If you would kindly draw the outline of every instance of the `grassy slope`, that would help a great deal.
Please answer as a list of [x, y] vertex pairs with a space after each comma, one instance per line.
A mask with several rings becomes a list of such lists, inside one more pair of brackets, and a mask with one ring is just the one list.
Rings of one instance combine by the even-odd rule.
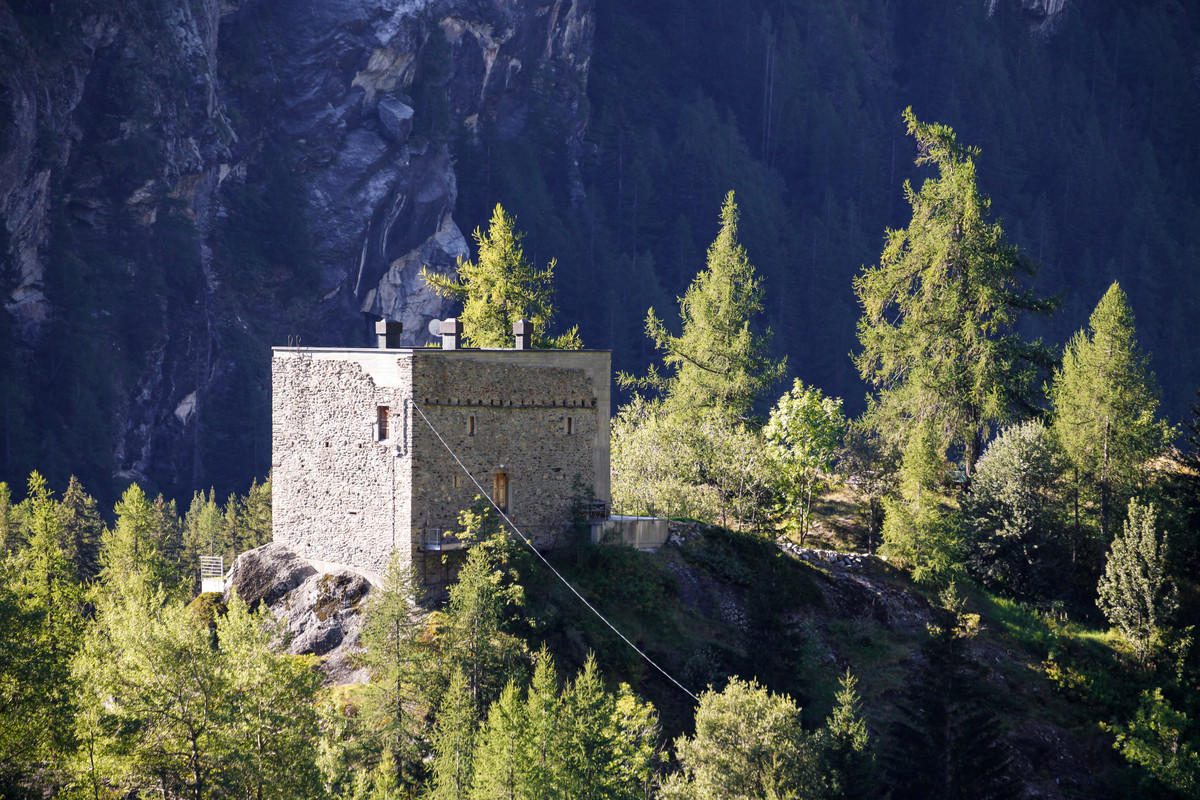
[[[619, 547], [589, 547], [555, 554], [556, 565], [619, 629], [697, 695], [710, 684], [720, 687], [726, 675], [753, 677], [777, 691], [788, 692], [804, 706], [808, 723], [818, 725], [829, 711], [839, 676], [848, 669], [857, 676], [871, 727], [881, 732], [895, 715], [895, 702], [909, 677], [914, 655], [925, 636], [921, 609], [937, 601], [936, 592], [912, 584], [904, 571], [874, 559], [859, 579], [842, 570], [817, 568], [787, 555], [765, 537], [697, 525], [691, 539], [650, 554]], [[1140, 690], [1153, 678], [1131, 669], [1120, 639], [1109, 632], [1056, 618], [970, 586], [963, 588], [967, 612], [980, 615], [980, 632], [972, 641], [970, 654], [984, 669], [989, 704], [1031, 768], [1024, 780], [1049, 785], [1066, 773], [1084, 784], [1107, 781], [1122, 764], [1098, 721], [1129, 718]], [[593, 651], [607, 674], [631, 683], [661, 711], [665, 736], [672, 737], [690, 728], [694, 702], [635, 654], [543, 569], [536, 569], [529, 582], [527, 611], [535, 623], [535, 637], [547, 643], [565, 669], [571, 672]], [[815, 533], [805, 544], [842, 550], [865, 551], [865, 512], [845, 489], [821, 499]]]

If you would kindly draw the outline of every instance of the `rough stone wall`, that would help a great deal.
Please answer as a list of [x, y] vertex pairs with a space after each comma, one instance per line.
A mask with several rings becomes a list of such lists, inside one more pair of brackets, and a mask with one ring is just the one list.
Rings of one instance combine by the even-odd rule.
[[[411, 357], [407, 351], [364, 351], [361, 360], [348, 359], [345, 351], [276, 350], [272, 363], [273, 385], [273, 538], [307, 558], [350, 565], [381, 575], [394, 547], [407, 559], [411, 558], [410, 529], [411, 473], [410, 427], [405, 399], [410, 395]], [[377, 407], [391, 408], [390, 438], [384, 442], [377, 441]]]
[[[496, 474], [506, 475], [509, 518], [542, 546], [552, 546], [561, 538], [577, 495], [595, 489], [595, 449], [599, 440], [600, 424], [597, 392], [592, 378], [585, 369], [531, 364], [515, 351], [481, 351], [473, 356], [416, 352], [413, 374], [414, 400], [489, 496], [494, 494]], [[413, 541], [453, 528], [459, 509], [468, 507], [479, 491], [419, 417], [413, 428]], [[607, 363], [607, 353], [597, 353], [598, 357]]]
[[[449, 568], [429, 541], [455, 528], [459, 511], [470, 506], [479, 491], [421, 417], [422, 413], [490, 496], [494, 494], [496, 474], [506, 475], [509, 517], [541, 546], [553, 546], [561, 540], [575, 500], [585, 491], [608, 503], [609, 355], [608, 351], [445, 351], [438, 349], [365, 350], [277, 348], [273, 360], [273, 538], [309, 559], [350, 565], [380, 575], [394, 547], [416, 567], [425, 584], [445, 583]], [[391, 408], [390, 439], [379, 443], [376, 425], [379, 405]]]

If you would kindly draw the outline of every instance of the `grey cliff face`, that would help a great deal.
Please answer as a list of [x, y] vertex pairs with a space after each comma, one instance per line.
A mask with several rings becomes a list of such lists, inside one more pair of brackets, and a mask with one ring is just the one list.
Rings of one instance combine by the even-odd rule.
[[[150, 3], [77, 0], [66, 14], [52, 14], [40, 0], [0, 0], [0, 220], [4, 300], [21, 348], [33, 353], [63, 326], [72, 295], [87, 295], [71, 324], [129, 367], [117, 368], [111, 423], [120, 427], [110, 443], [114, 474], [180, 488], [209, 485], [202, 459], [222, 444], [211, 441], [213, 405], [245, 381], [246, 359], [262, 358], [258, 380], [265, 380], [266, 348], [304, 330], [305, 344], [365, 344], [363, 313], [404, 321], [406, 345], [425, 341], [426, 323], [449, 309], [418, 277], [423, 265], [447, 273], [470, 251], [453, 214], [457, 198], [456, 151], [463, 143], [520, 137], [529, 131], [533, 96], [548, 97], [576, 165], [586, 121], [581, 111], [593, 31], [592, 0], [205, 0]], [[262, 208], [266, 232], [287, 240], [265, 259], [247, 251], [256, 232], [245, 209]], [[289, 256], [303, 250], [314, 267], [306, 283], [289, 273]], [[279, 232], [271, 209], [295, 219], [306, 238]], [[121, 334], [137, 329], [136, 343]]]

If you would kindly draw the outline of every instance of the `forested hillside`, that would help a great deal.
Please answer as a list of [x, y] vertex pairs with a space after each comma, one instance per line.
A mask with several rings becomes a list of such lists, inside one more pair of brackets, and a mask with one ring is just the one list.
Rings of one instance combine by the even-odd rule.
[[616, 368], [639, 372], [653, 355], [642, 331], [646, 308], [668, 309], [701, 267], [725, 192], [738, 192], [744, 242], [766, 288], [765, 320], [790, 371], [861, 411], [864, 391], [850, 358], [859, 312], [850, 279], [879, 258], [885, 229], [905, 222], [904, 179], [923, 177], [899, 112], [910, 104], [921, 119], [944, 122], [981, 149], [978, 181], [1012, 241], [1039, 266], [1035, 287], [1041, 296], [1063, 295], [1059, 313], [1022, 324], [1055, 348], [1064, 344], [1115, 278], [1128, 294], [1170, 419], [1180, 420], [1200, 375], [1194, 271], [1200, 250], [1199, 23], [1195, 7], [1182, 2], [798, 2], [675, 0], [508, 4], [343, 2], [316, 4], [247, 0], [237, 4], [79, 0], [53, 5], [15, 0], [0, 4], [3, 274], [7, 303], [0, 330], [3, 409], [0, 465], [11, 478], [42, 468], [57, 487], [75, 472], [110, 503], [131, 479], [159, 487], [181, 502], [202, 487], [241, 492], [268, 468], [269, 346], [366, 344], [364, 316], [392, 314], [419, 340], [428, 319], [452, 311], [418, 280], [423, 263], [446, 272], [498, 201], [516, 217], [535, 265], [555, 259], [560, 318], [579, 327], [585, 346], [612, 348]]

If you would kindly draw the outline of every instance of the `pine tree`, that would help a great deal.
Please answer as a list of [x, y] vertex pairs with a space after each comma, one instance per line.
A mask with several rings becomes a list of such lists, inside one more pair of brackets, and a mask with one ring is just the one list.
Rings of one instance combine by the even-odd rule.
[[1050, 361], [1039, 345], [1024, 342], [1015, 331], [1021, 313], [1026, 310], [1049, 311], [1052, 306], [1020, 288], [1020, 277], [1034, 274], [1034, 265], [1005, 239], [1000, 223], [988, 221], [990, 200], [977, 189], [975, 158], [980, 151], [960, 144], [949, 126], [919, 122], [910, 108], [903, 112], [909, 134], [916, 139], [919, 151], [916, 164], [935, 164], [940, 176], [925, 181], [918, 192], [906, 181], [903, 194], [912, 207], [912, 218], [907, 228], [890, 231], [878, 266], [867, 268], [853, 282], [863, 313], [857, 328], [862, 350], [854, 359], [861, 376], [874, 388], [868, 415], [878, 433], [893, 438], [901, 448], [919, 425], [930, 424], [942, 450], [960, 448], [967, 478], [971, 477], [990, 430], [1029, 409], [1030, 364]]
[[903, 714], [889, 729], [885, 763], [893, 800], [1010, 800], [1021, 794], [1010, 772], [1011, 756], [1001, 739], [998, 719], [984, 707], [980, 682], [966, 656], [965, 641], [976, 632], [978, 619], [963, 616], [952, 601], [947, 608], [935, 610], [935, 623], [930, 625], [929, 637], [921, 647], [923, 658], [900, 703]]
[[817, 735], [815, 744], [819, 759], [818, 773], [822, 784], [821, 797], [825, 800], [867, 800], [882, 796], [883, 791], [870, 734], [861, 709], [861, 701], [856, 689], [857, 680], [847, 670], [840, 682], [840, 689], [835, 697], [835, 707], [825, 726]]
[[[1157, 418], [1158, 394], [1154, 378], [1136, 341], [1133, 315], [1126, 296], [1115, 281], [1099, 302], [1089, 320], [1087, 330], [1078, 332], [1067, 345], [1060, 368], [1055, 372], [1051, 396], [1054, 414], [1053, 428], [1075, 472], [1077, 485], [1094, 496], [1097, 503], [1101, 542], [1109, 541], [1112, 509], [1120, 505], [1145, 476], [1151, 459], [1162, 451], [1171, 434], [1169, 428]], [[1077, 532], [1081, 526], [1078, 495], [1073, 506]]]
[[213, 704], [218, 719], [222, 768], [219, 780], [227, 786], [236, 786], [238, 795], [259, 800], [281, 800], [320, 797], [323, 793], [314, 744], [318, 734], [315, 700], [322, 678], [309, 659], [276, 652], [274, 642], [280, 638], [281, 625], [263, 605], [253, 613], [234, 591], [225, 614], [216, 618], [216, 636], [219, 647], [219, 670], [224, 682], [221, 699]]
[[424, 268], [421, 274], [424, 281], [438, 293], [462, 303], [463, 340], [468, 346], [489, 348], [512, 347], [513, 323], [526, 318], [533, 326], [532, 346], [540, 348], [580, 349], [577, 326], [556, 337], [547, 336], [553, 312], [553, 260], [542, 270], [538, 270], [526, 260], [521, 244], [524, 234], [516, 229], [516, 220], [497, 203], [487, 233], [478, 228], [473, 233], [478, 250], [476, 262], [459, 259], [456, 277], [443, 276]]
[[72, 475], [67, 488], [58, 507], [60, 521], [65, 537], [67, 557], [73, 562], [78, 578], [83, 581], [93, 580], [98, 575], [100, 567], [99, 558], [104, 525], [97, 507], [97, 501], [85, 492], [79, 480]]
[[535, 796], [530, 791], [528, 772], [530, 766], [528, 721], [521, 693], [514, 683], [510, 682], [489, 709], [487, 720], [480, 732], [478, 746], [475, 752], [473, 781], [470, 796], [473, 800], [513, 800]]
[[170, 574], [169, 565], [159, 550], [158, 519], [154, 507], [137, 484], [132, 484], [124, 493], [114, 509], [117, 519], [114, 528], [103, 535], [100, 562], [102, 566], [100, 575], [104, 585], [114, 584], [117, 579], [125, 579], [131, 576], [138, 576], [152, 585], [164, 582]]
[[462, 671], [455, 671], [452, 675], [439, 713], [434, 738], [433, 787], [430, 800], [464, 800], [468, 797], [473, 775], [473, 760], [477, 735], [477, 706], [470, 693], [466, 676]]
[[1156, 531], [1155, 505], [1142, 506], [1135, 500], [1130, 501], [1124, 530], [1114, 538], [1107, 559], [1104, 573], [1098, 585], [1099, 604], [1107, 619], [1118, 627], [1130, 642], [1139, 661], [1145, 662], [1157, 646], [1163, 627], [1177, 606], [1176, 593], [1167, 576], [1167, 546], [1165, 538]]
[[690, 419], [715, 411], [736, 419], [748, 419], [754, 403], [786, 372], [785, 360], [774, 361], [768, 354], [770, 331], [759, 335], [752, 330], [752, 318], [762, 312], [763, 289], [756, 272], [738, 238], [739, 211], [731, 191], [722, 204], [719, 233], [708, 251], [706, 265], [678, 301], [682, 332], [674, 336], [651, 307], [646, 318], [646, 333], [660, 352], [669, 374], [664, 376], [653, 369], [643, 380], [622, 374], [618, 379], [624, 385], [658, 390], [662, 395], [670, 412]]
[[382, 585], [371, 592], [360, 640], [364, 649], [362, 660], [371, 673], [372, 681], [365, 689], [364, 712], [391, 755], [397, 772], [393, 777], [398, 786], [411, 787], [419, 782], [423, 774], [423, 759], [427, 748], [418, 709], [428, 704], [432, 693], [430, 683], [434, 675], [433, 655], [430, 638], [422, 636], [427, 627], [417, 605], [418, 584], [411, 568], [394, 555], [385, 572]]

